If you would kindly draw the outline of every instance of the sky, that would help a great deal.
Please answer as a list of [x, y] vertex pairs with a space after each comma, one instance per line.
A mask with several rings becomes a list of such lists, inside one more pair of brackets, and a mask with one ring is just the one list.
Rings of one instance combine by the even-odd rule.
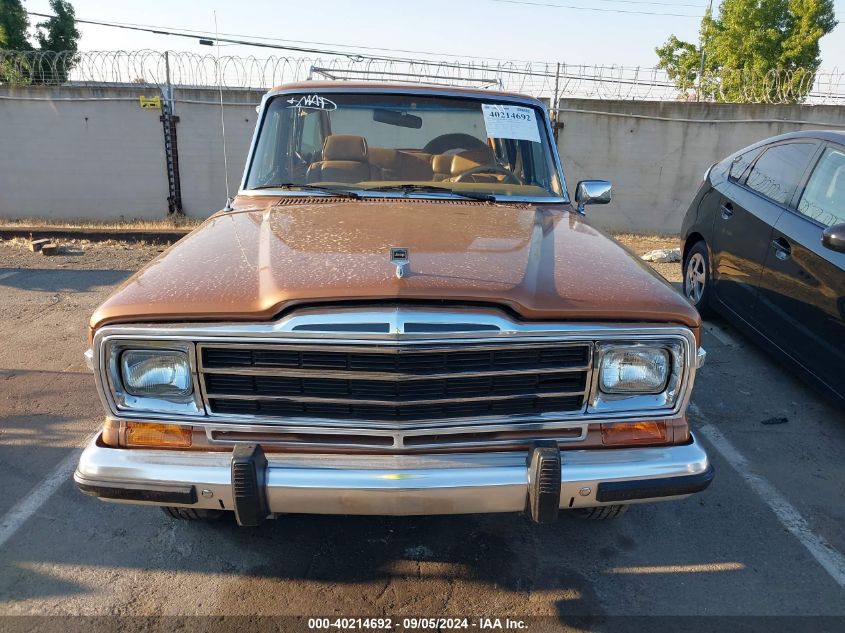
[[[247, 38], [263, 37], [319, 43], [323, 46], [380, 47], [421, 53], [382, 53], [405, 57], [460, 59], [475, 56], [489, 59], [546, 61], [596, 65], [655, 66], [658, 60], [654, 51], [671, 33], [687, 41], [697, 41], [700, 18], [709, 0], [480, 0], [244, 0], [234, 1], [142, 0], [71, 0], [78, 18], [215, 32], [214, 11], [220, 33], [238, 34]], [[79, 50], [183, 50], [206, 54], [215, 52], [196, 40], [81, 24]], [[845, 24], [841, 24], [821, 41], [822, 69], [845, 71]], [[307, 56], [303, 54], [232, 45], [221, 47], [221, 55], [254, 55], [261, 58], [273, 55]], [[28, 11], [50, 13], [48, 0], [24, 0]], [[837, 17], [845, 23], [845, 0], [836, 0]], [[593, 8], [589, 9], [562, 8], [550, 5]]]

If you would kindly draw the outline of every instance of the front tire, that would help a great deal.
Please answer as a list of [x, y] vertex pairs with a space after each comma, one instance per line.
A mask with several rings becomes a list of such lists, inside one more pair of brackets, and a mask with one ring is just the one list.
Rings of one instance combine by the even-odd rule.
[[171, 518], [188, 521], [200, 521], [211, 522], [219, 520], [224, 514], [223, 510], [203, 509], [199, 509], [180, 507], [161, 507], [162, 511]]
[[698, 311], [702, 317], [713, 315], [710, 307], [711, 273], [708, 250], [705, 241], [697, 241], [688, 251], [684, 260], [683, 277], [683, 294]]

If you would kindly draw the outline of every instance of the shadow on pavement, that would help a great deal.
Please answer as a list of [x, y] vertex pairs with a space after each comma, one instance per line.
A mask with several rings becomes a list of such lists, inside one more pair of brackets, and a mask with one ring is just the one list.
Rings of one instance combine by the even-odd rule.
[[[114, 286], [132, 275], [135, 271], [125, 270], [93, 269], [67, 269], [55, 268], [43, 269], [21, 268], [0, 268], [0, 287], [16, 288], [22, 290], [45, 292], [82, 292]], [[1, 275], [8, 272], [16, 273], [5, 278]]]

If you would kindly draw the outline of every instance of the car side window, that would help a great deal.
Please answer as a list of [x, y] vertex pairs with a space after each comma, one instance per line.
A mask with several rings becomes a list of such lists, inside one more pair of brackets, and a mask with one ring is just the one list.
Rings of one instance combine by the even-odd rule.
[[826, 226], [845, 222], [845, 151], [829, 147], [823, 154], [816, 166], [809, 180], [798, 205], [798, 212]]
[[755, 148], [755, 149], [744, 153], [734, 158], [730, 165], [729, 176], [730, 180], [739, 180], [745, 172], [748, 167], [753, 161], [756, 156], [760, 153], [760, 148]]
[[746, 184], [749, 188], [780, 204], [786, 204], [797, 186], [808, 162], [816, 147], [816, 143], [790, 143], [773, 146], [767, 149], [756, 162], [749, 173]]

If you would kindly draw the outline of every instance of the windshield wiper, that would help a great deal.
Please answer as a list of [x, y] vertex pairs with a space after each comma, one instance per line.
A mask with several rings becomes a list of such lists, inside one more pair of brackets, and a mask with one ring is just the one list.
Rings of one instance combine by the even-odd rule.
[[446, 193], [465, 198], [470, 199], [489, 202], [496, 202], [497, 198], [491, 194], [487, 194], [468, 192], [462, 192], [446, 187], [430, 185], [408, 184], [398, 184], [396, 185], [387, 185], [367, 188], [365, 191], [380, 191], [384, 192], [395, 191], [399, 191], [407, 193], [421, 192]]
[[357, 199], [361, 197], [358, 193], [341, 188], [308, 184], [288, 183], [281, 183], [277, 184], [268, 184], [256, 186], [251, 188], [252, 190], [269, 189], [295, 190], [316, 191], [325, 193], [341, 197]]

